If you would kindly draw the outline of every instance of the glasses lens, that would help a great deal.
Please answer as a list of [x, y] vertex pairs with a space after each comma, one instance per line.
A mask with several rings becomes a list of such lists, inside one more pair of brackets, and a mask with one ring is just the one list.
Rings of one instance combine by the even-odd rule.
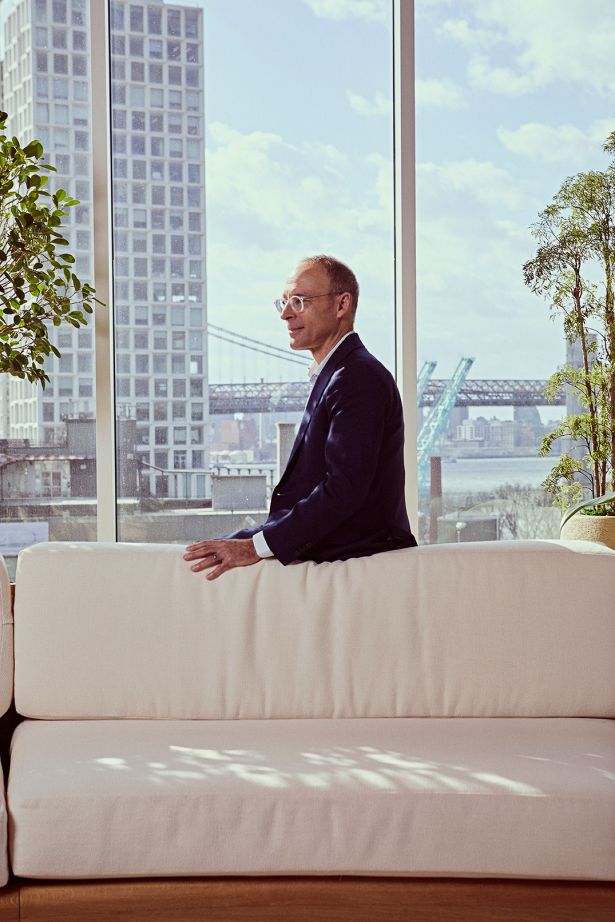
[[282, 299], [277, 299], [273, 302], [277, 310], [280, 314], [283, 312], [285, 305], [285, 301]]
[[304, 307], [303, 299], [298, 296], [292, 296], [289, 300], [289, 304], [292, 310], [297, 313], [303, 311]]

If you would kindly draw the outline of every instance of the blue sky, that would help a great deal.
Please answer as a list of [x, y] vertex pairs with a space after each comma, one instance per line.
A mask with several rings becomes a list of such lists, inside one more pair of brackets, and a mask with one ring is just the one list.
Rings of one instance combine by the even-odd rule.
[[418, 0], [416, 27], [417, 70], [418, 280], [420, 354], [451, 368], [455, 353], [475, 356], [474, 377], [546, 377], [565, 359], [561, 327], [548, 320], [548, 306], [523, 287], [521, 265], [533, 252], [533, 242], [528, 229], [566, 177], [578, 171], [605, 167], [607, 159], [600, 149], [609, 131], [615, 128], [615, 5], [608, 0], [515, 0], [514, 4], [505, 0]]
[[[438, 360], [437, 377], [450, 375], [462, 354], [475, 357], [472, 377], [547, 377], [565, 357], [561, 328], [549, 321], [547, 305], [524, 288], [520, 267], [534, 252], [529, 227], [568, 174], [607, 164], [600, 144], [615, 125], [615, 2], [602, 0], [416, 0], [418, 269], [419, 361]], [[387, 0], [193, 0], [187, 2], [204, 7], [207, 146], [206, 159], [207, 266], [209, 315], [212, 322], [286, 347], [286, 333], [271, 305], [297, 261], [307, 253], [330, 252], [349, 262], [358, 275], [362, 290], [357, 326], [367, 345], [390, 366], [393, 354], [392, 123], [391, 3]], [[212, 342], [212, 378], [229, 376], [222, 367], [224, 345]], [[271, 372], [270, 366], [257, 373], [247, 368], [247, 377], [296, 374], [297, 366]], [[0, 16], [11, 1], [0, 0]]]
[[[315, 0], [267, 0], [257, 3], [241, 0], [233, 5], [234, 16], [229, 18], [227, 2], [216, 0], [204, 4], [206, 69], [208, 280], [209, 316], [213, 321], [286, 348], [288, 336], [272, 305], [299, 259], [312, 253], [331, 252], [354, 267], [362, 288], [359, 331], [389, 365], [393, 359], [392, 116], [391, 112], [392, 74], [391, 14], [386, 5], [376, 2], [341, 5]], [[295, 378], [296, 365], [276, 371]], [[211, 351], [213, 376], [221, 359]]]
[[[565, 177], [577, 171], [606, 165], [600, 144], [615, 125], [613, 98], [615, 83], [615, 5], [608, 0], [539, 0], [417, 0], [416, 17], [419, 361], [438, 360], [437, 375], [450, 375], [462, 354], [475, 357], [472, 377], [547, 377], [565, 357], [560, 327], [549, 320], [548, 306], [524, 288], [520, 267], [534, 252], [529, 227]], [[238, 310], [224, 322], [284, 344], [275, 319], [261, 309], [270, 302], [272, 281], [305, 252], [330, 250], [351, 263], [364, 290], [357, 325], [367, 344], [389, 364], [392, 358], [391, 113], [391, 5], [384, 0], [272, 0], [255, 4], [243, 0], [234, 6], [237, 15], [231, 22], [225, 2], [206, 3], [209, 275], [210, 314], [220, 322], [246, 281], [254, 287], [249, 313]]]

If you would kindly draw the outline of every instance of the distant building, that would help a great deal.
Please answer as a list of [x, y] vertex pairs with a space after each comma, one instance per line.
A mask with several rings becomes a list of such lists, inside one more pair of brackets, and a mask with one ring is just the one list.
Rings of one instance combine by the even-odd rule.
[[[195, 471], [183, 480], [192, 497], [208, 496], [209, 486], [204, 197], [204, 78], [201, 9], [151, 0], [114, 0], [111, 5], [112, 53], [112, 154], [113, 158], [116, 387], [119, 417], [136, 421], [137, 461], [141, 463], [144, 487], [153, 494], [166, 495], [181, 478], [166, 475], [165, 471]], [[76, 258], [75, 271], [83, 279], [93, 279], [91, 108], [89, 77], [89, 7], [86, 0], [18, 0], [5, 20], [2, 108], [10, 113], [10, 129], [22, 139], [40, 138], [49, 162], [57, 168], [49, 187], [62, 187], [79, 201], [64, 228]], [[62, 327], [51, 334], [62, 355], [46, 364], [52, 382], [45, 390], [14, 378], [0, 386], [0, 435], [51, 446], [64, 444], [66, 420], [95, 418], [93, 330]]]

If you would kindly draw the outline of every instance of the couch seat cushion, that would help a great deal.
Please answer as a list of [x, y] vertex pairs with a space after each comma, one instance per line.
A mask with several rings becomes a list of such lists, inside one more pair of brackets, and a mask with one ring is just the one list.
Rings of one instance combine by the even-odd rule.
[[15, 733], [8, 793], [11, 861], [16, 875], [45, 878], [86, 878], [238, 874], [342, 874], [412, 876], [481, 876], [615, 879], [615, 720], [551, 718], [434, 719], [430, 718], [255, 721], [24, 721]]

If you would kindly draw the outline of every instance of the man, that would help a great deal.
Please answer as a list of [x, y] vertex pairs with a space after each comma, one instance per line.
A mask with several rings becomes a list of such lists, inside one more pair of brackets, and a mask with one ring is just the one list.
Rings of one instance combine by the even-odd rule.
[[261, 528], [241, 531], [226, 538], [199, 542], [188, 547], [184, 559], [195, 562], [191, 568], [195, 572], [214, 567], [206, 578], [215, 579], [231, 568], [255, 564], [272, 555], [285, 564], [300, 560], [329, 561], [370, 555], [388, 550], [417, 546], [406, 513], [404, 496], [403, 419], [400, 397], [393, 377], [383, 365], [367, 351], [353, 329], [359, 291], [356, 278], [349, 268], [331, 257], [319, 256], [303, 260], [290, 280], [283, 297], [275, 302], [282, 320], [286, 322], [292, 350], [310, 350], [314, 360], [309, 370], [312, 390], [285, 470], [272, 495], [269, 517]]

